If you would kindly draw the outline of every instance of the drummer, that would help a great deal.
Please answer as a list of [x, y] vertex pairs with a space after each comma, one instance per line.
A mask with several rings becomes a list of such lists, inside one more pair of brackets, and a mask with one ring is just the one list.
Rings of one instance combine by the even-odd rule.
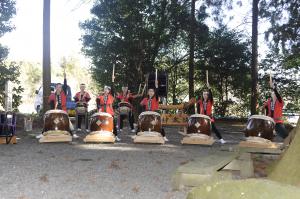
[[[51, 111], [52, 110], [56, 109], [65, 111], [66, 113], [67, 111], [66, 105], [67, 99], [66, 95], [67, 87], [66, 73], [64, 73], [64, 84], [58, 83], [56, 84], [55, 91], [51, 93], [48, 99], [48, 102], [50, 106]], [[70, 121], [70, 127], [71, 131], [70, 133], [72, 134], [73, 138], [77, 138], [79, 137], [75, 134], [77, 133], [72, 133], [73, 129], [74, 130], [72, 123]], [[42, 133], [41, 135], [37, 136], [37, 138], [41, 138], [42, 137]]]
[[[154, 89], [153, 87], [148, 89], [148, 93], [147, 97], [144, 98], [140, 103], [140, 104], [144, 109], [144, 111], [158, 111], [159, 109], [159, 97], [157, 93], [155, 87]], [[162, 127], [162, 131], [161, 133], [165, 141], [168, 141], [167, 137], [166, 137], [164, 129]]]
[[[113, 117], [114, 115], [114, 108], [113, 110], [114, 96], [113, 98], [114, 90], [109, 86], [105, 86], [104, 88], [104, 92], [99, 95], [99, 97], [97, 97], [96, 101], [99, 112], [105, 112], [111, 114]], [[121, 141], [121, 140], [118, 136], [118, 134], [115, 122], [114, 123], [114, 128], [113, 133], [114, 133], [116, 137], [116, 141]]]
[[274, 119], [275, 123], [276, 123], [275, 127], [275, 131], [283, 138], [286, 138], [288, 135], [288, 133], [283, 124], [282, 111], [284, 104], [284, 102], [277, 89], [276, 85], [271, 81], [270, 82], [270, 86], [272, 90], [271, 93], [271, 97], [264, 103], [263, 108], [264, 110], [265, 108], [266, 115]]
[[209, 84], [207, 84], [208, 90], [203, 91], [203, 93], [202, 98], [199, 99], [197, 103], [197, 113], [209, 116], [211, 119], [211, 124], [213, 132], [215, 133], [220, 142], [220, 143], [225, 144], [226, 142], [222, 137], [222, 136], [216, 127], [214, 118], [212, 114], [213, 106], [214, 100], [213, 102], [213, 97], [211, 89]]
[[[133, 108], [132, 103], [133, 99], [137, 97], [137, 95], [133, 95], [130, 91], [129, 89], [128, 91], [128, 86], [123, 86], [122, 88], [122, 92], [118, 94], [117, 99], [121, 102], [126, 102], [130, 104], [131, 111], [129, 112], [128, 117], [129, 122], [132, 134], [133, 133], [137, 132], [136, 131], [134, 128], [134, 121]], [[122, 115], [120, 115], [119, 122], [120, 126], [120, 131], [122, 131], [123, 127], [124, 120], [126, 116]]]
[[[86, 108], [88, 108], [88, 102], [89, 102], [91, 98], [88, 92], [85, 91], [86, 87], [87, 86], [83, 83], [81, 83], [80, 86], [80, 91], [76, 93], [75, 97], [74, 98], [75, 101], [78, 106], [80, 103]], [[80, 131], [81, 129], [82, 119], [88, 119], [84, 117], [86, 116], [84, 115], [77, 115], [78, 119], [77, 130]], [[88, 129], [87, 122], [84, 124], [86, 125], [86, 129]]]

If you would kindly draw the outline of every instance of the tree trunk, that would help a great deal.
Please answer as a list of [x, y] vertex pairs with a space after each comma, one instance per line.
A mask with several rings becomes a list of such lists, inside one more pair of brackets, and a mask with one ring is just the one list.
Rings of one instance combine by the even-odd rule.
[[228, 76], [225, 80], [225, 87], [226, 101], [230, 100], [228, 98]]
[[257, 87], [258, 79], [258, 48], [257, 44], [258, 36], [258, 6], [259, 0], [253, 0], [252, 17], [252, 49], [251, 68], [251, 76], [252, 80], [251, 91], [251, 115], [256, 114], [257, 112], [256, 108], [258, 95]]
[[173, 74], [173, 78], [172, 93], [173, 91], [172, 95], [172, 98], [173, 104], [176, 104], [176, 91], [177, 77], [177, 73], [178, 67], [176, 63], [174, 64], [176, 64], [173, 71], [174, 76]]
[[[194, 32], [195, 24], [195, 0], [191, 0], [191, 10], [190, 27], [189, 44], [190, 47], [189, 52], [189, 98], [190, 100], [193, 96], [194, 98], [194, 52], [195, 36]], [[193, 109], [192, 112], [190, 113], [194, 113]]]
[[161, 20], [159, 25], [158, 30], [156, 33], [155, 39], [154, 42], [154, 46], [151, 53], [150, 63], [149, 65], [154, 68], [154, 66], [155, 60], [158, 54], [160, 46], [161, 46], [162, 40], [161, 38], [165, 29], [166, 23], [166, 10], [168, 2], [165, 0], [161, 2], [161, 8], [160, 17], [159, 17]]
[[51, 87], [50, 89], [51, 81], [51, 76], [50, 47], [50, 0], [44, 0], [43, 17], [43, 109], [45, 113], [49, 108], [48, 102], [48, 98], [51, 92]]

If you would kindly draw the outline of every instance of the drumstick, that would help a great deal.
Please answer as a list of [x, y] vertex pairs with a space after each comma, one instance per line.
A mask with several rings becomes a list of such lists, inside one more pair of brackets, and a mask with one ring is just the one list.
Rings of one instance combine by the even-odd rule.
[[146, 83], [144, 86], [141, 94], [144, 95], [144, 94], [146, 87]]
[[140, 93], [141, 89], [141, 84], [139, 84], [138, 95]]
[[113, 64], [112, 78], [112, 82], [114, 82], [115, 74], [115, 64]]
[[158, 88], [158, 84], [157, 75], [157, 68], [155, 71], [155, 88]]
[[206, 83], [208, 86], [208, 70], [206, 70]]

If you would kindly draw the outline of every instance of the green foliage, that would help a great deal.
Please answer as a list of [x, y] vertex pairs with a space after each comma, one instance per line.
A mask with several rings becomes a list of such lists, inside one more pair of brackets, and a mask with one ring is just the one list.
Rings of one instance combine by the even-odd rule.
[[300, 69], [300, 6], [300, 0], [260, 0], [260, 16], [269, 20], [271, 27], [265, 33], [266, 40], [268, 40], [271, 48], [273, 49], [274, 53], [281, 54], [284, 56], [282, 63], [287, 68], [295, 68]]
[[[224, 117], [225, 114], [246, 115], [249, 105], [250, 79], [250, 59], [249, 42], [241, 40], [245, 37], [235, 32], [229, 30], [225, 27], [219, 28], [210, 33], [209, 39], [207, 41], [204, 48], [199, 48], [199, 58], [203, 58], [196, 63], [197, 65], [196, 81], [201, 81], [205, 84], [206, 83], [205, 70], [209, 70], [209, 83], [214, 87], [215, 93], [214, 91], [216, 102], [216, 112]], [[235, 103], [237, 111], [229, 112], [228, 107], [234, 105]], [[242, 108], [244, 111], [240, 112]]]
[[270, 53], [266, 57], [261, 63], [260, 67], [264, 72], [260, 74], [259, 79], [260, 85], [261, 85], [260, 89], [260, 93], [261, 97], [259, 99], [259, 104], [262, 105], [266, 98], [270, 96], [271, 90], [269, 86], [269, 73], [266, 71], [272, 71], [273, 79], [277, 85], [279, 92], [283, 98], [285, 102], [286, 108], [293, 111], [299, 111], [300, 103], [300, 84], [299, 80], [300, 72], [295, 68], [287, 69], [281, 64], [285, 57]]
[[[7, 48], [0, 44], [0, 103], [3, 107], [5, 100], [5, 83], [9, 80], [14, 83], [13, 94], [13, 108], [16, 110], [18, 106], [21, 102], [21, 98], [20, 94], [23, 90], [21, 86], [17, 85], [19, 84], [19, 80], [17, 79], [20, 74], [20, 66], [13, 62], [9, 63], [5, 61], [7, 57], [9, 52]], [[11, 0], [1, 0], [0, 3], [0, 37], [1, 37], [6, 33], [12, 31], [14, 27], [11, 23], [11, 18], [15, 15], [16, 11], [15, 6], [15, 1]]]
[[14, 110], [18, 110], [17, 109], [21, 102], [21, 96], [20, 94], [23, 90], [23, 88], [19, 85], [20, 81], [19, 82], [18, 78], [20, 74], [20, 66], [14, 62], [8, 63], [3, 63], [0, 62], [0, 103], [4, 108], [5, 98], [5, 85], [6, 81], [10, 80], [13, 84], [14, 82], [13, 93], [13, 103], [12, 105]]
[[37, 63], [29, 62], [20, 62], [20, 67], [21, 71], [20, 78], [19, 78], [22, 85], [26, 85], [25, 89], [24, 90], [24, 95], [25, 93], [27, 94], [26, 99], [29, 98], [33, 98], [35, 95], [36, 88], [37, 90], [41, 84], [42, 79], [42, 75], [41, 64]]
[[[14, 27], [11, 23], [11, 19], [16, 13], [15, 5], [15, 1], [13, 0], [1, 0], [0, 3], [0, 37], [1, 37], [6, 33], [12, 31]], [[1, 59], [2, 58], [2, 54], [0, 54]]]
[[[196, 95], [200, 96], [206, 83], [205, 76], [205, 70], [209, 70], [209, 82], [212, 87], [216, 104], [215, 109], [216, 114], [224, 116], [225, 115], [248, 116], [250, 107], [251, 84], [250, 63], [251, 55], [249, 38], [232, 30], [227, 29], [224, 23], [225, 17], [229, 24], [233, 13], [228, 12], [236, 5], [241, 6], [243, 1], [213, 0], [197, 1], [196, 6], [196, 24], [191, 24], [191, 1], [187, 0], [144, 0], [140, 1], [124, 0], [120, 1], [114, 0], [100, 0], [95, 2], [91, 12], [93, 17], [79, 25], [85, 32], [82, 37], [83, 46], [82, 50], [92, 61], [91, 73], [98, 86], [111, 83], [113, 63], [116, 69], [115, 78], [117, 88], [126, 83], [137, 89], [139, 84], [145, 81], [145, 74], [153, 72], [154, 68], [167, 71], [169, 76], [169, 94], [168, 101], [177, 104], [187, 99], [188, 93], [188, 64], [189, 34], [192, 27], [195, 33], [195, 81]], [[272, 49], [272, 56], [262, 61], [261, 68], [264, 72], [274, 65], [278, 72], [275, 76], [283, 96], [288, 96], [287, 105], [292, 108], [299, 107], [299, 90], [297, 90], [298, 82], [289, 77], [299, 69], [299, 21], [298, 2], [294, 0], [286, 0], [282, 1], [276, 0], [260, 0], [260, 16], [270, 18], [272, 25], [268, 32]], [[266, 76], [260, 76], [261, 95], [265, 96], [269, 86], [265, 83]], [[210, 29], [205, 23], [208, 18], [213, 19], [217, 24], [216, 30]], [[282, 8], [285, 13], [279, 13]], [[259, 99], [260, 103], [265, 100]]]
[[145, 81], [144, 75], [154, 70], [156, 59], [160, 51], [164, 46], [168, 45], [177, 33], [179, 22], [184, 23], [187, 17], [183, 17], [185, 11], [180, 1], [169, 1], [165, 0], [159, 1], [151, 1], [147, 0], [139, 1], [125, 0], [121, 1], [111, 0], [104, 0], [102, 1], [96, 1], [94, 6], [91, 10], [93, 18], [82, 23], [81, 28], [86, 31], [82, 38], [83, 44], [83, 51], [87, 56], [91, 58], [93, 65], [92, 69], [93, 78], [100, 84], [108, 84], [111, 82], [112, 66], [116, 63], [116, 81], [121, 84], [128, 83], [136, 88], [140, 83]]

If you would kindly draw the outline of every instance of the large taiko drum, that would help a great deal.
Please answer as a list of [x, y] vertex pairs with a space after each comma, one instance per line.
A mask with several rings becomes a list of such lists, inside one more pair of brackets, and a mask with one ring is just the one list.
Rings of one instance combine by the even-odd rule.
[[162, 130], [161, 117], [159, 113], [151, 111], [145, 111], [140, 114], [138, 120], [139, 131], [142, 132], [156, 132], [161, 133]]
[[50, 110], [46, 112], [44, 116], [44, 133], [52, 131], [60, 132], [58, 131], [66, 132], [70, 132], [70, 124], [68, 115], [65, 111], [61, 110]]
[[94, 132], [104, 133], [106, 132], [111, 134], [113, 131], [113, 116], [108, 113], [103, 112], [99, 112], [92, 115], [90, 121], [90, 131], [96, 133]]
[[120, 115], [123, 115], [128, 116], [130, 111], [132, 110], [132, 107], [130, 103], [126, 102], [120, 102], [118, 106], [119, 106], [119, 111]]
[[77, 116], [78, 115], [85, 115], [87, 112], [87, 104], [83, 102], [77, 102], [76, 104], [76, 108], [75, 108]]
[[266, 139], [272, 141], [274, 136], [274, 133], [275, 123], [273, 119], [267, 116], [261, 115], [252, 115], [248, 120], [246, 129], [245, 130], [245, 136], [248, 137], [258, 137]]
[[211, 134], [211, 124], [210, 117], [205, 115], [199, 114], [194, 114], [189, 117], [188, 122], [187, 134], [204, 134], [208, 136], [212, 135]]

